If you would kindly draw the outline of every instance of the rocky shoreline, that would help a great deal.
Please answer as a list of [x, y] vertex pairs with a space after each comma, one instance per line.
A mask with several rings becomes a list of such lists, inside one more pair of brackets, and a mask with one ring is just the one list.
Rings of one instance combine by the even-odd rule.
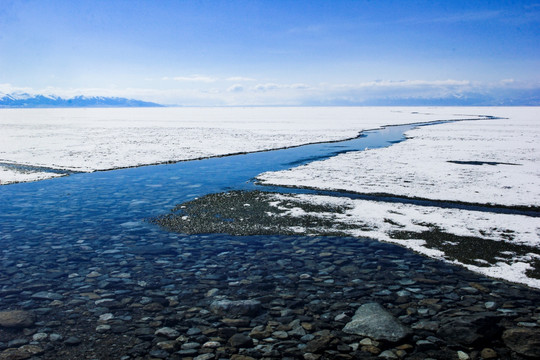
[[293, 359], [528, 359], [540, 357], [540, 292], [530, 288], [484, 277], [454, 266], [420, 256], [400, 247], [370, 240], [344, 237], [191, 235], [170, 234], [169, 240], [156, 245], [151, 238], [128, 236], [106, 242], [79, 240], [73, 244], [52, 247], [45, 242], [13, 245], [0, 256], [0, 359]]

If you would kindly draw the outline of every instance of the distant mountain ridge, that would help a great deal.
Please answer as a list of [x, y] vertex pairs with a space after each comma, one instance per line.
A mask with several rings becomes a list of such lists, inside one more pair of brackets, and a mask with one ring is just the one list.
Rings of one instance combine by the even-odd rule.
[[70, 98], [64, 98], [52, 95], [33, 95], [25, 93], [13, 93], [11, 94], [0, 94], [0, 108], [55, 108], [84, 107], [161, 107], [164, 106], [156, 103], [118, 97], [111, 97], [95, 96], [91, 97], [85, 96], [77, 96]]

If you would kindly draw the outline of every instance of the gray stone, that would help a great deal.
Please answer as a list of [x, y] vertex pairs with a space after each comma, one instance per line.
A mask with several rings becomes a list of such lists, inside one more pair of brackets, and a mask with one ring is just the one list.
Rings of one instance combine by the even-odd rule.
[[19, 347], [21, 346], [29, 343], [29, 340], [28, 340], [24, 338], [17, 338], [8, 342], [8, 347], [12, 348]]
[[187, 342], [189, 343], [182, 344], [181, 347], [182, 350], [187, 350], [198, 349], [201, 345], [200, 343], [196, 342]]
[[331, 334], [325, 334], [321, 336], [316, 338], [315, 339], [308, 342], [307, 345], [304, 350], [309, 353], [314, 353], [323, 352], [334, 338]]
[[496, 359], [498, 356], [497, 352], [494, 350], [490, 348], [485, 348], [481, 351], [480, 355], [482, 359]]
[[253, 346], [253, 340], [249, 337], [245, 335], [241, 334], [235, 334], [229, 339], [228, 344], [233, 347], [236, 348], [244, 348]]
[[214, 357], [216, 356], [212, 353], [208, 353], [206, 354], [202, 354], [194, 358], [194, 360], [208, 360], [216, 358]]
[[485, 304], [484, 304], [486, 309], [488, 310], [492, 310], [496, 309], [497, 305], [495, 302], [489, 301], [490, 302], [485, 302]]
[[283, 331], [276, 331], [272, 333], [272, 335], [273, 337], [279, 339], [287, 339], [289, 336], [287, 332]]
[[292, 330], [288, 331], [288, 333], [290, 336], [294, 336], [301, 337], [307, 334], [304, 328], [300, 326], [297, 327], [294, 327]]
[[55, 342], [63, 340], [63, 336], [59, 334], [55, 333], [53, 333], [49, 335], [49, 337], [50, 341]]
[[24, 345], [17, 349], [13, 348], [4, 350], [0, 354], [0, 360], [22, 360], [31, 358], [34, 356], [42, 354], [45, 351], [41, 347], [34, 345]]
[[10, 311], [4, 311], [0, 312], [0, 326], [5, 327], [15, 328], [28, 327], [33, 325], [35, 320], [34, 316], [31, 312], [19, 310], [14, 310]]
[[256, 300], [241, 300], [237, 301], [223, 300], [219, 300], [213, 302], [210, 306], [210, 310], [215, 314], [223, 316], [236, 317], [246, 315], [256, 315], [261, 309], [261, 303]]
[[417, 330], [425, 330], [432, 331], [436, 332], [439, 328], [439, 323], [435, 321], [421, 320], [420, 321], [412, 325], [411, 328]]
[[156, 346], [163, 350], [170, 352], [176, 351], [179, 346], [179, 344], [177, 341], [173, 340], [167, 340], [165, 341], [161, 341], [156, 344]]
[[72, 337], [67, 338], [64, 343], [71, 346], [77, 345], [81, 343], [81, 339], [75, 336], [70, 336]]
[[184, 349], [174, 353], [184, 357], [184, 356], [191, 357], [195, 355], [198, 354], [198, 350], [196, 349]]
[[198, 328], [190, 328], [186, 333], [186, 335], [191, 336], [200, 334], [203, 332]]
[[100, 324], [102, 325], [98, 325], [95, 330], [99, 333], [103, 333], [107, 332], [111, 330], [111, 326], [106, 324]]
[[167, 338], [172, 339], [177, 338], [180, 334], [178, 331], [169, 327], [164, 327], [157, 330], [156, 329], [155, 335], [159, 336], [163, 336]]
[[43, 341], [47, 339], [49, 335], [46, 333], [42, 332], [38, 332], [32, 336], [32, 340], [35, 341], [40, 342], [38, 341]]
[[385, 359], [390, 360], [398, 359], [398, 357], [395, 353], [390, 350], [387, 350], [380, 353], [378, 357]]
[[45, 300], [59, 300], [63, 299], [63, 296], [59, 294], [51, 292], [43, 291], [41, 292], [39, 292], [32, 295], [31, 298]]
[[533, 358], [540, 358], [540, 329], [519, 328], [507, 329], [503, 334], [502, 338], [505, 344], [511, 349], [521, 355]]
[[203, 348], [208, 349], [213, 349], [217, 348], [221, 346], [221, 343], [216, 341], [208, 341], [202, 345]]
[[251, 338], [260, 340], [266, 338], [270, 336], [272, 331], [268, 329], [261, 325], [254, 327], [251, 331], [249, 335]]
[[411, 334], [411, 330], [398, 321], [396, 318], [377, 303], [370, 303], [360, 306], [350, 322], [345, 325], [343, 331], [347, 333], [363, 336], [367, 336], [376, 340], [386, 340], [392, 342], [396, 342], [406, 337]]
[[160, 359], [165, 359], [169, 357], [169, 353], [167, 351], [161, 350], [153, 350], [149, 352], [149, 355], [152, 357]]

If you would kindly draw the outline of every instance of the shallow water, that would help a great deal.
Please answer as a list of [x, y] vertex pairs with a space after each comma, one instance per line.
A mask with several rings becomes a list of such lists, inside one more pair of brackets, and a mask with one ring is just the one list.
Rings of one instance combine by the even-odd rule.
[[389, 146], [393, 143], [404, 140], [403, 133], [415, 125], [405, 125], [364, 132], [360, 138], [339, 142], [307, 145], [293, 148], [201, 160], [92, 173], [75, 174], [65, 177], [30, 183], [22, 183], [0, 187], [0, 239], [5, 250], [16, 244], [45, 240], [72, 243], [80, 238], [97, 237], [104, 239], [125, 234], [143, 236], [153, 236], [158, 242], [160, 237], [170, 235], [154, 225], [148, 224], [144, 220], [167, 212], [175, 205], [207, 194], [232, 190], [248, 190], [257, 187], [251, 180], [257, 175], [266, 171], [277, 171], [333, 156], [344, 152]]

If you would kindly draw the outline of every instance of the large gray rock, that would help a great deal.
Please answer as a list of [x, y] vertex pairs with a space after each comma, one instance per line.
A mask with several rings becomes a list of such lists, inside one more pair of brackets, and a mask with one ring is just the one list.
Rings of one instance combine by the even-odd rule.
[[540, 330], [536, 329], [520, 328], [513, 328], [505, 331], [502, 336], [504, 343], [511, 349], [521, 355], [533, 358], [540, 358]]
[[33, 325], [35, 317], [33, 313], [27, 311], [19, 310], [12, 310], [10, 311], [4, 311], [0, 312], [0, 326], [5, 327], [11, 327], [15, 328], [28, 327]]
[[23, 360], [31, 358], [44, 352], [42, 348], [36, 345], [24, 345], [19, 348], [9, 348], [1, 352], [0, 353], [0, 360]]
[[262, 306], [260, 302], [256, 300], [241, 300], [237, 301], [225, 300], [218, 300], [220, 301], [215, 301], [211, 304], [210, 309], [213, 313], [218, 315], [230, 317], [235, 317], [247, 315], [255, 315], [260, 312]]
[[392, 342], [396, 342], [406, 337], [411, 334], [411, 330], [398, 321], [396, 318], [377, 303], [370, 303], [362, 305], [358, 309], [350, 322], [346, 324], [343, 330], [346, 333], [369, 337], [376, 340], [384, 340]]

